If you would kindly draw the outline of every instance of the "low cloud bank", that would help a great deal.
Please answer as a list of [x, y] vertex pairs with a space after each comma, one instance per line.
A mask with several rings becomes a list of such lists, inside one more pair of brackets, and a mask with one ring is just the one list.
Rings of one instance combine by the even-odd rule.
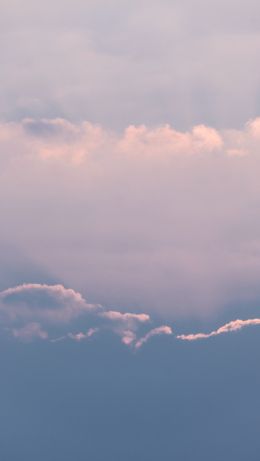
[[[153, 336], [160, 334], [171, 334], [171, 327], [159, 327], [150, 331], [142, 338], [138, 339], [138, 332], [143, 325], [150, 325], [152, 321], [149, 315], [142, 313], [125, 313], [107, 310], [98, 304], [89, 304], [80, 293], [61, 285], [31, 284], [23, 284], [0, 292], [0, 322], [3, 328], [8, 330], [13, 337], [20, 340], [29, 341], [36, 339], [46, 340], [50, 339], [53, 342], [69, 339], [79, 342], [90, 338], [100, 332], [108, 330], [113, 332], [120, 337], [123, 344], [139, 348]], [[93, 325], [84, 332], [70, 332], [71, 324], [79, 318], [82, 323], [86, 320]], [[53, 337], [53, 328], [57, 331], [64, 331], [61, 336]]]
[[[65, 340], [80, 342], [87, 340], [105, 331], [110, 331], [119, 336], [123, 344], [136, 350], [140, 348], [154, 337], [164, 335], [173, 335], [173, 328], [167, 325], [155, 326], [151, 316], [144, 313], [126, 313], [108, 310], [98, 304], [88, 304], [81, 294], [61, 285], [24, 284], [0, 292], [0, 324], [3, 331], [7, 331], [14, 339], [29, 342], [35, 340], [48, 340], [54, 343]], [[249, 326], [260, 325], [260, 318], [243, 320], [238, 319], [230, 322], [209, 333], [196, 333], [175, 335], [176, 340], [189, 341], [195, 341], [201, 339], [206, 339], [227, 333], [237, 331]], [[88, 326], [86, 330], [77, 331], [74, 325], [74, 331], [70, 331], [75, 320], [80, 320], [81, 325], [87, 320]]]

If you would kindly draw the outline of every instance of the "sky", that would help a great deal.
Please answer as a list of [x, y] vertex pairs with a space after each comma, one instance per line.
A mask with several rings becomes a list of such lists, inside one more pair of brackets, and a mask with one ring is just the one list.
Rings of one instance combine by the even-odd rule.
[[260, 189], [258, 173], [260, 168], [260, 51], [259, 1], [151, 0], [53, 0], [0, 0], [0, 333], [2, 377], [0, 399], [0, 454], [3, 459], [32, 461], [39, 460], [156, 461], [160, 459], [196, 460], [258, 461], [260, 410], [259, 392], [260, 300]]

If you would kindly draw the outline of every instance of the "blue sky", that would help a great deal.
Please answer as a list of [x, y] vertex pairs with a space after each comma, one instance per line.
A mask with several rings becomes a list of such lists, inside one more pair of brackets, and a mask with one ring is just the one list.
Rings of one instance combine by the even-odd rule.
[[1, 84], [0, 89], [0, 278], [1, 409], [0, 458], [12, 461], [89, 459], [95, 461], [177, 459], [181, 461], [198, 460], [258, 461], [259, 393], [260, 377], [258, 363], [260, 320], [259, 306], [260, 248], [260, 190], [258, 173], [260, 168], [259, 1], [156, 0], [144, 1], [94, 0], [35, 1], [1, 0], [0, 7]]

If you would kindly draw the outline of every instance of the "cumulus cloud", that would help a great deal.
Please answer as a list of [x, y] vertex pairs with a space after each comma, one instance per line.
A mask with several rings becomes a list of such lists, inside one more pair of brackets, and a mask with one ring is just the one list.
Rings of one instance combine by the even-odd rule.
[[[180, 131], [168, 124], [151, 127], [144, 125], [131, 125], [125, 128], [123, 132], [119, 134], [99, 125], [88, 122], [73, 123], [61, 118], [55, 119], [25, 119], [20, 122], [0, 122], [0, 149], [1, 159], [12, 160], [13, 156], [27, 156], [44, 160], [58, 160], [81, 165], [88, 161], [88, 168], [91, 161], [100, 162], [119, 160], [122, 155], [132, 158], [132, 161], [154, 157], [161, 161], [164, 157], [176, 155], [208, 155], [212, 153], [226, 154], [231, 156], [251, 154], [258, 152], [260, 140], [260, 118], [253, 119], [246, 123], [242, 130], [229, 129], [217, 130], [204, 124], [196, 125], [187, 131]], [[6, 151], [11, 152], [7, 158]]]
[[18, 142], [20, 152], [43, 159], [68, 161], [75, 165], [90, 161], [92, 155], [99, 155], [103, 152], [109, 150], [111, 154], [143, 156], [147, 157], [184, 154], [200, 154], [220, 151], [223, 146], [222, 134], [213, 128], [203, 125], [194, 126], [190, 131], [182, 132], [176, 130], [168, 124], [153, 128], [142, 125], [138, 126], [132, 125], [126, 128], [121, 136], [96, 124], [85, 122], [74, 124], [64, 119], [57, 118], [36, 120], [32, 119], [25, 119], [20, 123], [8, 122], [0, 124], [0, 152], [6, 149], [15, 150]]
[[[173, 335], [173, 329], [167, 325], [157, 326], [147, 331], [147, 326], [155, 323], [149, 314], [141, 313], [133, 313], [108, 310], [98, 304], [88, 304], [80, 293], [61, 285], [31, 284], [25, 284], [0, 291], [0, 326], [11, 334], [14, 339], [29, 342], [35, 340], [49, 340], [54, 343], [70, 339], [77, 342], [81, 342], [87, 340], [99, 332], [110, 331], [120, 337], [122, 343], [131, 348], [138, 350], [154, 336], [163, 335]], [[205, 339], [227, 333], [237, 331], [252, 325], [260, 325], [259, 317], [245, 320], [234, 320], [209, 333], [178, 334], [175, 339], [186, 341], [195, 341], [201, 339]], [[89, 327], [84, 330], [71, 331], [72, 323], [79, 318], [81, 323], [88, 320]], [[61, 331], [62, 335], [56, 336]]]
[[256, 319], [252, 319], [242, 320], [238, 319], [230, 322], [211, 332], [207, 334], [208, 333], [200, 333], [192, 334], [184, 335], [186, 334], [178, 335], [177, 338], [185, 341], [193, 341], [201, 339], [205, 339], [226, 333], [232, 332], [240, 330], [245, 327], [255, 325], [260, 325], [260, 319], [258, 318], [254, 318]]
[[[140, 313], [125, 313], [118, 311], [114, 311], [106, 310], [98, 304], [89, 304], [80, 293], [60, 285], [34, 284], [31, 283], [9, 288], [0, 292], [0, 321], [2, 326], [10, 331], [13, 337], [21, 340], [30, 341], [36, 338], [46, 340], [54, 334], [47, 333], [54, 328], [58, 331], [62, 328], [64, 335], [50, 339], [53, 342], [69, 339], [79, 342], [90, 338], [99, 331], [109, 330], [113, 332], [121, 338], [123, 344], [130, 346], [136, 339], [137, 333], [141, 325], [151, 322], [151, 318], [148, 314]], [[82, 322], [87, 319], [94, 325], [90, 327], [85, 331], [75, 332], [68, 331], [72, 323], [80, 317]]]
[[62, 285], [30, 284], [24, 284], [16, 287], [7, 289], [0, 292], [0, 315], [7, 317], [12, 321], [19, 319], [34, 318], [53, 323], [66, 323], [86, 312], [93, 311], [100, 309], [99, 305], [88, 304], [79, 293], [71, 289], [66, 288]]

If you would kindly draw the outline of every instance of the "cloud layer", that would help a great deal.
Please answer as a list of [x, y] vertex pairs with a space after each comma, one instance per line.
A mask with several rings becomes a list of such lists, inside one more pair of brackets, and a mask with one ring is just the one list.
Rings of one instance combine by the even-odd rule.
[[[198, 315], [237, 304], [252, 306], [259, 300], [260, 254], [260, 222], [258, 208], [260, 193], [258, 173], [260, 166], [260, 119], [251, 120], [240, 130], [219, 130], [203, 125], [195, 126], [189, 131], [179, 131], [167, 124], [151, 128], [144, 126], [129, 126], [120, 134], [89, 122], [72, 123], [63, 119], [27, 119], [21, 122], [0, 123], [0, 157], [1, 171], [0, 194], [1, 220], [1, 241], [17, 248], [39, 266], [92, 300], [98, 299], [112, 311], [114, 305], [124, 306], [124, 311], [141, 306], [147, 313], [158, 312], [166, 318], [192, 313]], [[15, 260], [13, 277], [10, 269], [0, 268], [5, 280], [4, 286], [8, 288], [15, 278]], [[27, 282], [32, 281], [28, 273]]]
[[218, 126], [239, 126], [246, 119], [256, 115], [259, 108], [259, 57], [260, 41], [258, 18], [260, 14], [259, 2], [252, 0], [238, 2], [218, 0], [197, 0], [195, 9], [190, 1], [151, 0], [124, 2], [117, 0], [106, 1], [56, 0], [55, 4], [49, 0], [37, 5], [31, 0], [24, 0], [22, 8], [20, 0], [3, 0], [1, 4], [1, 29], [0, 52], [3, 59], [0, 94], [1, 110], [4, 118], [11, 120], [23, 117], [53, 117], [62, 116], [74, 120], [88, 119], [119, 129], [134, 122], [156, 125], [169, 121], [184, 129], [201, 122]]

